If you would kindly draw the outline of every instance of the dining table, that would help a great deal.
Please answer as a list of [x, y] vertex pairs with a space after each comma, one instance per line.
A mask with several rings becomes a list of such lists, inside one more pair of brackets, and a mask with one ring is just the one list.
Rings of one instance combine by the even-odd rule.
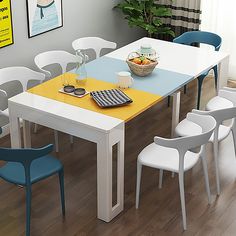
[[[131, 98], [133, 102], [126, 106], [107, 108], [100, 108], [89, 95], [79, 98], [59, 92], [62, 87], [62, 81], [65, 75], [73, 86], [77, 86], [75, 70], [49, 80], [11, 98], [8, 100], [9, 111], [11, 146], [13, 148], [22, 148], [20, 119], [23, 123], [24, 148], [31, 148], [31, 138], [30, 123], [35, 123], [47, 127], [93, 142], [97, 144], [97, 215], [98, 219], [109, 222], [124, 210], [124, 173], [125, 125], [131, 120], [148, 109], [161, 101], [168, 96], [173, 96], [172, 111], [172, 136], [174, 136], [174, 130], [179, 121], [180, 101], [180, 89], [196, 78], [204, 72], [218, 64], [218, 81], [217, 90], [227, 85], [229, 56], [227, 53], [210, 50], [197, 47], [193, 47], [155, 39], [144, 37], [86, 64], [87, 77], [86, 82], [82, 85], [88, 92], [113, 89], [117, 88], [117, 73], [121, 71], [130, 71], [126, 61], [129, 53], [136, 51], [142, 45], [149, 44], [157, 52], [159, 57], [158, 64], [152, 73], [145, 77], [140, 77], [132, 74], [134, 81], [131, 88], [123, 89], [124, 93]], [[117, 167], [116, 186], [115, 197], [113, 191], [113, 147], [117, 144]]]

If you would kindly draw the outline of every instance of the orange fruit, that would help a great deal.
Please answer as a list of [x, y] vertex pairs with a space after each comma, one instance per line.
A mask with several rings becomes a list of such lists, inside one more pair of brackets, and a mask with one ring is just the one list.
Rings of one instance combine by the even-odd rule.
[[142, 62], [140, 58], [134, 58], [132, 61], [133, 63], [138, 64], [140, 65]]
[[142, 65], [148, 65], [152, 62], [150, 60], [145, 58], [142, 62]]

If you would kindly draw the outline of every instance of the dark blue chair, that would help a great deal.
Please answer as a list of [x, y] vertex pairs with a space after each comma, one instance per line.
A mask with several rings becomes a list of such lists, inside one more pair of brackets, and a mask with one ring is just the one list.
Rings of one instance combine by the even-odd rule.
[[4, 166], [0, 168], [0, 177], [5, 180], [11, 183], [24, 186], [26, 190], [26, 236], [30, 236], [30, 228], [31, 206], [31, 185], [39, 181], [55, 174], [59, 174], [60, 190], [61, 198], [61, 202], [63, 217], [65, 214], [65, 209], [64, 186], [64, 180], [63, 167], [60, 161], [53, 157], [48, 155], [53, 149], [53, 145], [49, 145], [42, 148], [34, 149], [18, 149], [0, 148], [0, 160], [8, 162]]
[[[217, 52], [220, 48], [222, 43], [222, 38], [218, 35], [214, 33], [202, 31], [190, 31], [184, 33], [178, 37], [173, 40], [174, 43], [184, 44], [185, 45], [194, 46], [195, 44], [199, 44], [201, 43], [210, 45], [214, 47]], [[202, 85], [203, 81], [206, 77], [211, 69], [213, 69], [214, 73], [215, 81], [215, 87], [217, 87], [218, 73], [217, 65], [214, 66], [214, 67], [206, 71], [198, 77], [198, 92], [197, 105], [197, 109], [201, 108], [200, 107], [200, 102]], [[184, 88], [184, 92], [186, 93], [186, 85]]]

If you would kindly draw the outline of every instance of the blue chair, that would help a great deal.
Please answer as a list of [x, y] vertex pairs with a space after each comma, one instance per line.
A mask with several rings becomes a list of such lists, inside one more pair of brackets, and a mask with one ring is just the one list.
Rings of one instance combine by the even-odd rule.
[[[185, 44], [185, 45], [194, 46], [192, 45], [201, 43], [210, 45], [214, 47], [215, 51], [219, 51], [220, 48], [222, 43], [222, 38], [218, 35], [214, 33], [202, 31], [190, 31], [184, 33], [178, 37], [173, 40], [174, 43]], [[215, 87], [217, 87], [218, 73], [217, 65], [214, 66], [214, 67], [206, 71], [198, 77], [198, 92], [197, 105], [197, 109], [201, 108], [200, 107], [200, 102], [202, 85], [203, 81], [206, 77], [211, 69], [213, 69], [214, 73], [215, 81]], [[184, 92], [186, 93], [186, 85], [184, 88]]]
[[18, 149], [0, 148], [0, 160], [8, 162], [4, 166], [0, 168], [0, 177], [5, 180], [11, 183], [24, 186], [26, 190], [26, 236], [30, 236], [30, 227], [31, 205], [31, 185], [41, 180], [58, 173], [59, 175], [61, 202], [63, 217], [65, 214], [65, 209], [64, 186], [64, 180], [63, 167], [60, 161], [53, 157], [48, 155], [53, 149], [53, 145], [49, 145], [42, 148], [36, 149]]

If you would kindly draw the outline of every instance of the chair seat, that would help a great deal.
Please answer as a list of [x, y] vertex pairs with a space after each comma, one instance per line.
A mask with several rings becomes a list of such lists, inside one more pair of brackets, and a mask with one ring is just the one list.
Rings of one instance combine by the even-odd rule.
[[[142, 150], [138, 157], [138, 161], [143, 165], [159, 169], [171, 171], [175, 172], [179, 172], [179, 155], [177, 150], [175, 149], [165, 147], [152, 143]], [[196, 164], [198, 160], [200, 155], [198, 153], [190, 152], [192, 151], [187, 151], [185, 155], [184, 162], [184, 171], [186, 171], [190, 169]]]
[[[60, 161], [57, 159], [49, 155], [42, 157], [33, 161], [30, 168], [31, 182], [32, 184], [43, 179], [48, 177], [54, 174], [62, 169], [62, 165]], [[25, 171], [23, 165], [20, 163], [13, 162], [9, 162], [0, 168], [0, 177], [12, 183], [22, 185], [26, 185], [25, 176]]]
[[226, 99], [222, 97], [216, 96], [211, 99], [210, 100], [207, 104], [206, 106], [206, 110], [211, 111], [222, 109], [231, 108], [234, 106], [232, 102], [227, 99]]
[[[184, 119], [178, 124], [175, 130], [176, 135], [181, 137], [188, 136], [197, 135], [202, 133], [202, 128], [198, 125], [197, 124], [186, 119]], [[218, 140], [219, 142], [226, 138], [229, 134], [231, 130], [230, 127], [228, 127], [224, 125], [220, 125], [219, 128], [218, 136]], [[214, 133], [210, 136], [209, 142], [213, 142], [214, 138]]]

